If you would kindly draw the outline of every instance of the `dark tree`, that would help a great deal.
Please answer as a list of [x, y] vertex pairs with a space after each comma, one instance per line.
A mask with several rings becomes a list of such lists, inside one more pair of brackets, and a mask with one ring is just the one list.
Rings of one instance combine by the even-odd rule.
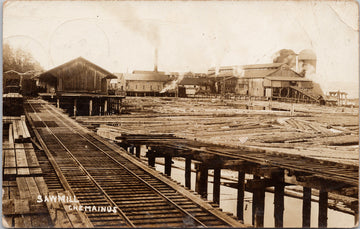
[[14, 49], [7, 43], [3, 43], [3, 72], [9, 71], [10, 70], [14, 70], [20, 73], [24, 73], [30, 71], [42, 71], [43, 69], [38, 61], [33, 57], [31, 53], [20, 48]]

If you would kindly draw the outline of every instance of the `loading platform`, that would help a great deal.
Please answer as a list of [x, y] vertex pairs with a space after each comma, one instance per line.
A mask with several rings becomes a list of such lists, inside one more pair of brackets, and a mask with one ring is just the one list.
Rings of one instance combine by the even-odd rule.
[[[42, 193], [44, 198], [55, 191], [59, 192], [68, 197], [78, 200], [78, 204], [64, 206], [70, 212], [78, 212], [81, 217], [77, 218], [77, 228], [83, 221], [83, 227], [217, 227], [247, 227], [234, 217], [222, 212], [216, 204], [206, 201], [192, 191], [180, 185], [165, 175], [157, 172], [129, 154], [116, 145], [105, 140], [77, 123], [60, 110], [42, 100], [27, 100], [24, 105], [26, 116], [33, 132], [40, 143], [44, 155], [38, 155], [49, 160], [47, 167], [52, 166], [48, 170], [48, 174], [56, 174], [57, 180], [44, 178], [48, 186], [48, 192]], [[61, 214], [56, 220], [62, 221]]]

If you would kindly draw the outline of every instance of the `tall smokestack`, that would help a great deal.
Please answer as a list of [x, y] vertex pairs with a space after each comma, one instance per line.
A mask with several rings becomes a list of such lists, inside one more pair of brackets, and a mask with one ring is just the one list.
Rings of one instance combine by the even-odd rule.
[[155, 54], [154, 52], [155, 57], [154, 70], [154, 72], [157, 72], [158, 70], [158, 50], [159, 49], [155, 48]]

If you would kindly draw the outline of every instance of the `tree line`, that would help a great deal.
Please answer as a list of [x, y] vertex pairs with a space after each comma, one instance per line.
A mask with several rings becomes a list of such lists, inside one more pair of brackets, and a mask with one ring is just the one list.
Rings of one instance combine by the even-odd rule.
[[43, 69], [38, 61], [33, 57], [31, 53], [27, 51], [20, 48], [14, 48], [9, 44], [4, 42], [3, 47], [3, 72], [6, 72], [10, 70], [14, 70], [20, 73], [24, 73], [30, 71], [43, 71]]

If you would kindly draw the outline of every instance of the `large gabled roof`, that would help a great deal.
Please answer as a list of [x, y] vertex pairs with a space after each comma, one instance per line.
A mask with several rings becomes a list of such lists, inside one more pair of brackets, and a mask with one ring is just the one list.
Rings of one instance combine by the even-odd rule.
[[97, 65], [89, 61], [82, 57], [77, 57], [79, 58], [74, 59], [63, 64], [53, 68], [40, 74], [39, 76], [40, 78], [43, 76], [51, 74], [52, 75], [56, 76], [58, 71], [60, 71], [67, 68], [73, 64], [78, 63], [83, 63], [86, 65], [88, 65], [94, 68], [98, 71], [103, 73], [108, 78], [117, 78], [115, 75]]
[[[294, 71], [287, 65], [283, 63], [273, 63], [271, 64], [258, 64], [245, 67], [241, 78], [266, 78], [273, 77], [273, 79], [277, 78], [277, 80], [286, 80], [286, 77], [290, 80], [291, 79], [295, 79], [299, 78], [299, 80], [303, 81], [307, 81], [307, 79], [305, 79], [299, 75], [299, 74]], [[291, 76], [285, 76], [282, 74], [284, 70], [293, 71], [293, 76], [289, 77]], [[300, 80], [303, 79], [305, 80]]]

